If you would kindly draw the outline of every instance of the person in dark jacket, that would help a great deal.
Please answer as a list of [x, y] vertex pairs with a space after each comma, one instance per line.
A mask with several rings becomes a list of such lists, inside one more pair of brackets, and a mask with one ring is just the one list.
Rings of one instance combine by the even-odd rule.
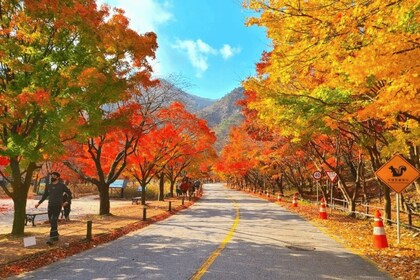
[[64, 193], [63, 196], [63, 211], [65, 221], [70, 221], [69, 215], [71, 210], [71, 200], [70, 196], [66, 193]]
[[51, 183], [46, 185], [45, 190], [40, 200], [35, 206], [37, 209], [41, 203], [48, 197], [48, 217], [49, 215], [51, 229], [50, 230], [50, 237], [46, 244], [52, 245], [54, 241], [58, 241], [58, 235], [59, 237], [58, 228], [58, 221], [62, 206], [66, 206], [69, 202], [63, 202], [63, 194], [67, 193], [71, 202], [72, 193], [68, 188], [60, 179], [60, 174], [57, 172], [52, 172], [50, 177], [51, 179]]

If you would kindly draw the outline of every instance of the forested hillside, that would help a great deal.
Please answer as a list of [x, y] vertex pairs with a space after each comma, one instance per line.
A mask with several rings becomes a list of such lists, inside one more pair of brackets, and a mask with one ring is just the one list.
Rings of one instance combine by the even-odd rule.
[[218, 151], [222, 149], [227, 140], [228, 133], [230, 128], [240, 123], [243, 119], [240, 108], [237, 104], [237, 101], [243, 98], [244, 89], [241, 87], [236, 88], [226, 94], [226, 95], [219, 100], [200, 97], [181, 89], [167, 80], [161, 79], [160, 82], [163, 86], [164, 90], [170, 97], [167, 101], [179, 101], [186, 105], [187, 110], [195, 114], [202, 119], [207, 120], [209, 127], [216, 133], [217, 141], [214, 148]]
[[190, 112], [195, 113], [198, 111], [211, 105], [217, 101], [216, 99], [212, 99], [200, 97], [192, 94], [187, 93], [186, 91], [181, 89], [177, 86], [170, 82], [164, 79], [160, 79], [160, 82], [166, 90], [168, 94], [172, 97], [171, 100], [176, 100], [182, 102]]
[[217, 137], [217, 141], [215, 145], [216, 150], [219, 151], [221, 150], [226, 142], [230, 127], [234, 126], [240, 123], [243, 119], [240, 108], [237, 104], [237, 101], [243, 98], [243, 87], [238, 87], [233, 90], [222, 98], [209, 106], [198, 111], [197, 113], [198, 117], [207, 120], [209, 127], [215, 131]]

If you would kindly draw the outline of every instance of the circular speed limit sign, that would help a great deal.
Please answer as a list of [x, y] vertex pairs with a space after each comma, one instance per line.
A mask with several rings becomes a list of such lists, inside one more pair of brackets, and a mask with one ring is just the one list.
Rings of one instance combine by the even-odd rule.
[[313, 178], [317, 180], [321, 179], [322, 175], [322, 173], [318, 171], [315, 171], [313, 174]]

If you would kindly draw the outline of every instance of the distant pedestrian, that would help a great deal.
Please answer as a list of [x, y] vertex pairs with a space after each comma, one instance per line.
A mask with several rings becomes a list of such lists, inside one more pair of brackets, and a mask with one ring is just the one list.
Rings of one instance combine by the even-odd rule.
[[63, 207], [64, 217], [65, 221], [70, 221], [69, 215], [71, 210], [71, 197], [65, 192], [63, 195]]
[[176, 185], [176, 196], [178, 197], [182, 195], [183, 193], [180, 187], [181, 186], [181, 182], [177, 182]]
[[51, 183], [47, 184], [44, 192], [39, 202], [35, 206], [37, 209], [41, 203], [48, 197], [48, 217], [49, 215], [51, 229], [50, 230], [50, 237], [46, 244], [52, 245], [54, 241], [58, 241], [59, 237], [58, 228], [58, 220], [62, 207], [62, 206], [66, 206], [70, 203], [67, 202], [63, 203], [63, 194], [66, 193], [69, 197], [70, 202], [72, 197], [71, 191], [68, 188], [60, 179], [60, 174], [57, 172], [51, 172]]
[[202, 192], [202, 186], [201, 181], [197, 179], [197, 180], [194, 181], [193, 186], [197, 196]]

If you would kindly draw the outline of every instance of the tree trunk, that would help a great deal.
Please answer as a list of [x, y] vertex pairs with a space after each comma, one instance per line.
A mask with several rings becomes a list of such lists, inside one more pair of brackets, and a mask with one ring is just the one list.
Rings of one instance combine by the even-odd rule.
[[158, 201], [164, 201], [164, 179], [165, 177], [163, 173], [164, 172], [160, 173], [159, 178], [159, 188]]
[[361, 180], [363, 195], [363, 202], [364, 204], [368, 204], [369, 203], [369, 199], [367, 195], [366, 183], [365, 172], [363, 167], [362, 170], [362, 182]]
[[350, 215], [351, 217], [355, 217], [357, 215], [355, 214], [356, 208], [356, 203], [355, 199], [352, 198], [349, 202], [348, 205], [348, 210], [350, 211]]
[[29, 163], [26, 169], [26, 174], [22, 182], [21, 172], [21, 168], [19, 165], [19, 161], [15, 158], [11, 158], [10, 164], [12, 171], [12, 181], [11, 185], [13, 192], [9, 195], [13, 199], [14, 205], [14, 217], [11, 234], [15, 236], [23, 236], [25, 228], [26, 208], [28, 192], [30, 187], [32, 176], [34, 171], [37, 167], [35, 163]]
[[171, 180], [170, 181], [170, 196], [173, 197], [174, 197], [174, 191], [175, 181]]
[[[380, 190], [381, 191], [380, 198], [382, 197], [382, 191], [383, 189], [384, 203], [384, 219], [386, 219], [390, 220], [391, 218], [391, 205], [390, 188], [380, 180], [377, 177], [377, 180], [381, 187]], [[369, 151], [373, 170], [374, 171], [378, 170], [382, 165], [382, 161], [380, 157], [380, 155], [376, 147], [372, 147]], [[387, 224], [391, 224], [390, 221], [387, 221]]]
[[384, 211], [385, 211], [384, 215], [384, 219], [387, 220], [387, 224], [391, 224], [390, 219], [391, 221], [391, 203], [390, 188], [384, 184], [382, 183], [380, 184], [383, 186], [384, 196]]
[[[415, 167], [418, 169], [420, 169], [419, 151], [420, 147], [420, 146], [408, 145], [409, 147], [410, 159], [410, 163]], [[414, 182], [417, 194], [420, 194], [420, 184], [419, 180], [418, 180]]]
[[350, 212], [350, 216], [355, 218], [355, 212], [354, 214], [355, 208], [355, 199], [357, 195], [358, 183], [356, 179], [354, 190], [352, 196], [350, 193], [350, 189], [346, 184], [343, 179], [341, 175], [337, 173], [338, 179], [337, 186], [341, 193], [348, 205], [347, 204], [347, 208]]
[[109, 189], [109, 185], [104, 185], [102, 186], [97, 186], [98, 188], [100, 199], [100, 206], [99, 215], [109, 215], [110, 213], [110, 208]]
[[277, 179], [276, 178], [277, 185], [278, 183], [278, 188], [281, 195], [282, 196], [284, 196], [283, 180], [283, 174], [281, 174], [280, 179], [281, 180]]
[[14, 218], [13, 223], [12, 230], [11, 234], [15, 236], [23, 236], [25, 227], [26, 212], [27, 198], [26, 200], [27, 194], [22, 191], [21, 191], [15, 195], [13, 199], [14, 205]]
[[141, 191], [141, 203], [143, 206], [146, 205], [146, 183], [141, 183], [142, 190]]

